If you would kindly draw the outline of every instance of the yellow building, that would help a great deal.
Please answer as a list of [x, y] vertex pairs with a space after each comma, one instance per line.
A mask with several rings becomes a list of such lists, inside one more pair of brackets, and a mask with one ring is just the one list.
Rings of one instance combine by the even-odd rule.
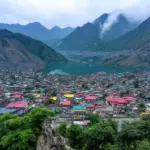
[[39, 94], [34, 94], [35, 99], [36, 98], [40, 98], [42, 96]]
[[50, 97], [51, 100], [56, 101], [57, 99], [57, 97], [55, 95], [54, 97]]
[[67, 98], [74, 98], [74, 94], [65, 94], [63, 95]]

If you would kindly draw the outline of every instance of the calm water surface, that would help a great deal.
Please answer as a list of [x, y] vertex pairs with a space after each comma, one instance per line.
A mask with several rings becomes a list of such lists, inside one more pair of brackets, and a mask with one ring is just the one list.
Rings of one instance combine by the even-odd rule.
[[106, 66], [102, 64], [98, 64], [94, 65], [79, 63], [70, 63], [66, 64], [56, 64], [48, 65], [45, 69], [44, 71], [48, 73], [55, 74], [57, 73], [62, 74], [77, 75], [81, 75], [90, 74], [98, 72], [114, 73], [127, 72], [140, 72], [144, 71], [144, 69], [134, 68], [115, 67], [113, 66]]

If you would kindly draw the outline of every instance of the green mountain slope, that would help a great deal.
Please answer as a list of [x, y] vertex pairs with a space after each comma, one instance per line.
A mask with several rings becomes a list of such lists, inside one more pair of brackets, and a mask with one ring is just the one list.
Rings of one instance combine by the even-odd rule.
[[45, 44], [40, 41], [36, 40], [33, 39], [24, 35], [17, 33], [13, 33], [7, 30], [0, 30], [0, 61], [14, 61], [30, 63], [37, 63], [41, 64], [50, 63], [56, 63], [65, 62], [67, 61], [64, 56], [63, 56]]
[[150, 18], [148, 18], [148, 19], [138, 26], [137, 28], [123, 36], [118, 39], [111, 42], [101, 49], [103, 51], [113, 51], [130, 50], [135, 50], [141, 47], [150, 42]]
[[150, 68], [150, 29], [150, 18], [148, 18], [148, 19], [138, 26], [136, 29], [120, 38], [112, 42], [102, 49], [104, 51], [118, 51], [129, 50], [133, 50], [128, 52], [126, 52], [126, 54], [123, 53], [120, 55], [106, 59], [103, 63], [107, 64], [132, 67], [145, 67]]
[[107, 59], [104, 61], [102, 62], [105, 64], [114, 65], [128, 67], [143, 67], [150, 68], [150, 42], [149, 43], [136, 50], [136, 51], [127, 56], [123, 55], [118, 56]]
[[98, 45], [99, 47], [99, 29], [98, 25], [92, 24], [93, 23], [88, 23], [84, 25], [84, 26], [76, 28], [74, 32], [73, 32], [61, 41], [56, 45], [56, 49], [61, 50], [87, 50], [91, 49], [95, 50]]
[[[134, 23], [131, 23], [122, 15], [121, 14], [117, 16], [117, 21], [114, 21], [107, 31], [103, 33], [103, 27], [108, 24], [109, 24], [109, 19], [111, 16], [111, 14], [104, 14], [98, 18], [92, 23], [87, 23], [85, 24], [81, 27], [76, 28], [76, 29], [62, 40], [57, 43], [55, 47], [56, 49], [61, 50], [74, 50], [74, 51], [78, 50], [82, 51], [80, 50], [87, 51], [85, 50], [92, 51], [93, 51], [101, 49], [107, 42], [115, 39], [130, 31], [138, 25]], [[103, 34], [103, 35], [100, 34], [104, 33]]]
[[50, 45], [53, 40], [59, 39], [63, 38], [69, 34], [75, 29], [70, 27], [65, 28], [61, 28], [56, 26], [51, 29], [50, 30], [45, 27], [39, 23], [37, 22], [33, 22], [35, 23], [30, 23], [26, 25], [14, 24], [8, 24], [0, 23], [0, 29], [6, 29], [11, 31], [15, 33], [20, 33], [31, 37], [35, 39], [40, 40]]

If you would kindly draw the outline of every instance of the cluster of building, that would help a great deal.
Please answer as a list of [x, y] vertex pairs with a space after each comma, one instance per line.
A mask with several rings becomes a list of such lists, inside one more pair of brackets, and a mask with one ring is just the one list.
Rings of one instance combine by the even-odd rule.
[[16, 113], [20, 115], [24, 115], [26, 113], [31, 109], [39, 105], [46, 108], [50, 109], [58, 114], [58, 118], [65, 118], [65, 120], [69, 122], [73, 122], [76, 124], [88, 124], [88, 116], [91, 114], [97, 114], [101, 117], [105, 117], [109, 116], [116, 117], [138, 117], [142, 114], [146, 114], [150, 113], [150, 72], [138, 73], [123, 73], [107, 74], [103, 72], [100, 72], [93, 74], [79, 76], [69, 75], [61, 75], [57, 74], [53, 75], [44, 73], [40, 73], [35, 71], [31, 69], [20, 70], [14, 71], [3, 70], [0, 74], [0, 114], [7, 112], [12, 113]]

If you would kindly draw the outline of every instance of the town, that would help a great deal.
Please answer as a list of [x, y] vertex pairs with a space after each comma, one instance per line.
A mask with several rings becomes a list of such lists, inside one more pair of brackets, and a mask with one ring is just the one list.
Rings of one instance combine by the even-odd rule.
[[91, 114], [98, 114], [100, 118], [112, 117], [113, 118], [131, 118], [138, 119], [141, 115], [145, 115], [150, 113], [150, 72], [136, 73], [128, 73], [130, 72], [122, 73], [108, 74], [104, 72], [97, 72], [97, 73], [79, 76], [71, 75], [50, 74], [36, 71], [35, 69], [24, 67], [20, 69], [16, 67], [15, 69], [1, 69], [0, 78], [0, 115], [1, 115], [7, 112], [13, 114], [15, 113], [21, 116], [25, 115], [27, 113], [32, 109], [38, 106], [44, 107], [56, 113], [57, 118], [55, 124], [59, 124], [64, 121], [69, 124], [72, 123], [82, 126], [87, 126], [89, 122], [88, 117]]

